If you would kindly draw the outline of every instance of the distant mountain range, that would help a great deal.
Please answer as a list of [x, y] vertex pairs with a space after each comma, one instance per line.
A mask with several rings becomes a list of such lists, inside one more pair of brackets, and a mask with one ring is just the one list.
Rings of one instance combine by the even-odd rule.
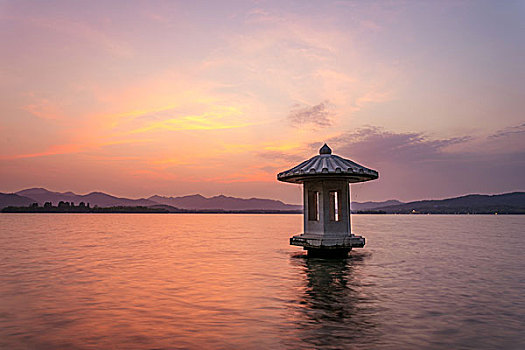
[[207, 198], [200, 195], [194, 195], [178, 197], [165, 197], [156, 195], [149, 198], [132, 199], [116, 197], [100, 192], [94, 192], [84, 195], [79, 195], [72, 192], [53, 192], [43, 188], [30, 188], [11, 194], [0, 193], [0, 209], [9, 206], [26, 206], [36, 202], [41, 205], [47, 202], [57, 205], [60, 201], [74, 203], [78, 205], [81, 202], [88, 203], [92, 206], [105, 207], [128, 206], [140, 206], [149, 207], [162, 205], [181, 209], [198, 210], [279, 210], [285, 211], [294, 210], [302, 210], [302, 206], [287, 204], [277, 200], [253, 198], [247, 199], [231, 197], [221, 195], [213, 197]]
[[[42, 206], [46, 201], [56, 205], [61, 201], [78, 204], [81, 202], [88, 203], [92, 206], [105, 207], [134, 207], [139, 206], [169, 209], [170, 212], [178, 209], [210, 211], [216, 210], [221, 211], [295, 211], [302, 210], [302, 206], [287, 204], [277, 200], [254, 198], [245, 199], [221, 195], [207, 198], [198, 194], [178, 197], [167, 197], [155, 195], [148, 198], [132, 199], [116, 197], [100, 192], [94, 192], [84, 195], [79, 195], [72, 192], [53, 192], [43, 188], [33, 188], [11, 193], [0, 193], [0, 209], [9, 206], [28, 206], [35, 202]], [[481, 214], [485, 213], [518, 214], [525, 214], [525, 192], [514, 192], [497, 195], [482, 195], [476, 194], [441, 200], [427, 200], [405, 203], [395, 200], [379, 202], [351, 202], [351, 210], [355, 213], [391, 213], [395, 214], [418, 213], [450, 214], [461, 213]]]

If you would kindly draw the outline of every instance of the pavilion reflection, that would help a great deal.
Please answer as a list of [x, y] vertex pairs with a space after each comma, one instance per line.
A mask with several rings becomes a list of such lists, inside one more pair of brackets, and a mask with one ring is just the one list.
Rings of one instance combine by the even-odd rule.
[[352, 347], [355, 343], [372, 345], [376, 336], [376, 314], [374, 299], [363, 292], [362, 279], [355, 270], [364, 263], [366, 255], [352, 255], [347, 259], [294, 258], [294, 263], [301, 265], [306, 276], [303, 294], [297, 302], [298, 307], [295, 311], [297, 338], [301, 339], [305, 346], [317, 348], [345, 348]]

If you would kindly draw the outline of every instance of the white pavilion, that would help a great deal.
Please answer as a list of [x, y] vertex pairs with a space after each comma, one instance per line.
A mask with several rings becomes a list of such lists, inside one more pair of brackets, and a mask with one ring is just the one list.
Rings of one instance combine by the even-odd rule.
[[335, 257], [346, 256], [352, 248], [362, 248], [365, 244], [365, 237], [354, 235], [351, 231], [350, 208], [350, 188], [349, 183], [363, 182], [377, 179], [379, 175], [377, 171], [367, 168], [352, 161], [332, 154], [332, 151], [325, 143], [317, 155], [284, 172], [278, 173], [277, 178], [280, 182], [303, 183], [304, 233], [294, 236], [290, 240], [290, 244], [300, 246], [307, 250], [309, 256], [318, 256]]

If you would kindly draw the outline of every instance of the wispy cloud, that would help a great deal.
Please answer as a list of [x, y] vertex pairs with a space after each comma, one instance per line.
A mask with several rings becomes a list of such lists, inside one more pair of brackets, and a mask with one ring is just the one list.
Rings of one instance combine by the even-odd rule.
[[145, 126], [131, 131], [132, 134], [141, 133], [158, 130], [171, 131], [196, 130], [212, 130], [231, 129], [245, 127], [252, 125], [254, 123], [240, 122], [233, 122], [223, 121], [221, 117], [213, 114], [205, 114], [201, 115], [194, 115], [171, 118], [156, 122], [150, 123]]
[[500, 130], [493, 134], [488, 137], [493, 138], [500, 138], [510, 136], [525, 134], [525, 123], [516, 126], [504, 128], [505, 129]]
[[[105, 147], [109, 146], [144, 143], [148, 142], [151, 140], [141, 139], [128, 139], [124, 140], [95, 140], [63, 144], [55, 144], [48, 147], [43, 151], [32, 153], [25, 153], [9, 155], [0, 157], [0, 160], [11, 160], [52, 156], [99, 151]], [[98, 154], [97, 157], [104, 158], [111, 158], [111, 155]], [[125, 157], [128, 159], [138, 159], [135, 157]], [[115, 156], [117, 158], [123, 159], [124, 157]]]
[[365, 127], [353, 131], [344, 133], [328, 140], [329, 143], [334, 145], [341, 154], [356, 155], [365, 159], [375, 161], [390, 161], [392, 160], [408, 162], [419, 161], [431, 161], [451, 156], [447, 152], [447, 148], [454, 145], [465, 143], [472, 139], [468, 136], [457, 137], [442, 139], [433, 139], [420, 132], [411, 132], [399, 133], [388, 131], [378, 127]]
[[49, 156], [76, 153], [84, 149], [85, 149], [85, 145], [75, 144], [58, 144], [60, 145], [55, 145], [48, 147], [45, 151], [32, 153], [19, 154], [15, 154], [1, 157], [0, 160], [12, 160], [29, 158], [33, 158]]
[[63, 117], [64, 113], [58, 103], [53, 102], [46, 98], [38, 98], [33, 96], [33, 102], [21, 108], [26, 111], [39, 118], [46, 120], [57, 120]]
[[324, 101], [316, 105], [304, 107], [297, 105], [291, 110], [288, 116], [289, 121], [295, 126], [300, 126], [306, 124], [311, 124], [316, 125], [322, 127], [329, 126], [333, 123], [330, 118], [329, 105], [329, 101]]

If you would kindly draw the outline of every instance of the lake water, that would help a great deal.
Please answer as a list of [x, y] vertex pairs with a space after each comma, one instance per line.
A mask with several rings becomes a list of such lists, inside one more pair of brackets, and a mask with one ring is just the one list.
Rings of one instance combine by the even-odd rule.
[[366, 248], [353, 250], [349, 258], [340, 260], [306, 259], [300, 247], [288, 246], [288, 238], [302, 231], [302, 215], [126, 214], [0, 214], [0, 349], [11, 349], [330, 349], [525, 349], [525, 216], [483, 216], [353, 215], [353, 231], [367, 238]]

